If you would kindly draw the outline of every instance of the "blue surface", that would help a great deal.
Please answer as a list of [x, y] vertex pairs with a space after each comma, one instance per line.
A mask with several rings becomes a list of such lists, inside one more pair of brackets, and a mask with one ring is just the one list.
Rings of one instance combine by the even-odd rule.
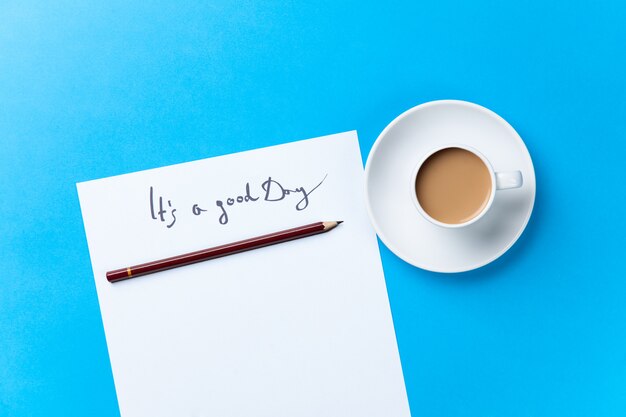
[[438, 275], [413, 268], [381, 248], [411, 409], [414, 416], [626, 416], [626, 264], [624, 171], [626, 119], [626, 5], [623, 1], [517, 2], [478, 1], [358, 2], [221, 1], [199, 2], [58, 1], [41, 3], [22, 1], [0, 1], [0, 416], [115, 416], [119, 413], [75, 187], [76, 182], [357, 128], [364, 158], [381, 129], [399, 113], [417, 104], [434, 99], [455, 98], [477, 102], [503, 115], [524, 138], [536, 166], [538, 193], [533, 217], [521, 240], [503, 258], [480, 270], [455, 276]]

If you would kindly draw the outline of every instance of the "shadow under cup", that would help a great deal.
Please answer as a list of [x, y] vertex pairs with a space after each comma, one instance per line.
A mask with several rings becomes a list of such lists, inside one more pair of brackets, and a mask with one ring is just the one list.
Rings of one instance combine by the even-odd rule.
[[451, 146], [436, 151], [426, 158], [420, 165], [415, 177], [414, 190], [418, 204], [427, 216], [444, 226], [459, 226], [472, 221], [481, 215], [489, 205], [494, 188], [493, 176], [485, 161], [473, 151], [459, 147]]

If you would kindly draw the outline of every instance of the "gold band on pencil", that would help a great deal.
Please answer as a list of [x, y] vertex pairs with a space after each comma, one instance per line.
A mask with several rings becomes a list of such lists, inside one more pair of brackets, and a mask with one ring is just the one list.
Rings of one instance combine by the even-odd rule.
[[132, 277], [132, 272], [130, 267], [128, 267], [127, 270], [128, 277]]

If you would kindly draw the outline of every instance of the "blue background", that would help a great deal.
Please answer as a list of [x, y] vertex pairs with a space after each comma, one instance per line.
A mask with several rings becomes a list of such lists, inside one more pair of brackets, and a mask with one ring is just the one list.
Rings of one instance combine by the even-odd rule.
[[626, 3], [618, 1], [470, 1], [342, 2], [244, 1], [178, 2], [80, 1], [34, 2], [0, 0], [0, 416], [115, 416], [119, 413], [75, 186], [75, 182], [354, 129], [358, 129], [364, 159], [378, 134], [396, 115], [417, 104], [434, 99], [453, 98], [477, 102], [499, 113], [517, 129], [529, 148], [536, 167], [538, 191], [534, 214], [524, 235], [503, 258], [477, 271], [451, 276], [423, 272], [404, 263], [380, 245], [411, 409], [415, 416], [626, 416], [626, 302], [624, 157], [626, 150]]

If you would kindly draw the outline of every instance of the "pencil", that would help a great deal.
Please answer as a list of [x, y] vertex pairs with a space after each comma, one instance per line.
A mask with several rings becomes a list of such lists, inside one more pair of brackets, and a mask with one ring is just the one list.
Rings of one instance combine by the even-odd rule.
[[263, 247], [309, 236], [330, 231], [343, 221], [331, 221], [329, 222], [318, 222], [243, 240], [197, 251], [124, 268], [117, 269], [106, 273], [106, 278], [111, 283], [153, 273], [233, 254]]

